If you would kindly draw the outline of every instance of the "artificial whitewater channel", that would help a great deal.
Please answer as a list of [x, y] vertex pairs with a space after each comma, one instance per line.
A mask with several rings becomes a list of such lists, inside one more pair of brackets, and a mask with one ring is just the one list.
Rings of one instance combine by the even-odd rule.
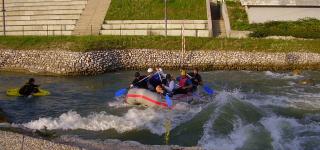
[[[267, 71], [263, 72], [245, 71], [221, 71], [201, 72], [202, 77], [208, 85], [216, 91], [216, 95], [212, 97], [205, 96], [205, 93], [200, 91], [205, 102], [194, 105], [179, 102], [172, 111], [153, 108], [132, 107], [122, 104], [120, 99], [114, 98], [114, 93], [121, 88], [127, 87], [132, 78], [134, 72], [124, 72], [108, 73], [96, 76], [67, 77], [45, 76], [40, 76], [28, 74], [0, 73], [0, 106], [7, 114], [13, 126], [30, 130], [46, 128], [53, 131], [60, 137], [88, 139], [92, 141], [99, 141], [107, 139], [134, 140], [144, 144], [164, 144], [165, 125], [167, 120], [171, 120], [170, 143], [183, 146], [199, 146], [205, 149], [228, 150], [272, 149], [277, 150], [320, 150], [320, 71], [303, 71], [301, 75], [294, 76], [289, 72], [273, 72]], [[41, 87], [50, 91], [51, 96], [29, 98], [17, 97], [8, 97], [5, 93], [6, 89], [20, 86], [30, 78], [34, 77]], [[302, 85], [298, 82], [304, 79], [311, 79], [315, 80], [315, 85]], [[177, 75], [177, 71], [171, 73]]]

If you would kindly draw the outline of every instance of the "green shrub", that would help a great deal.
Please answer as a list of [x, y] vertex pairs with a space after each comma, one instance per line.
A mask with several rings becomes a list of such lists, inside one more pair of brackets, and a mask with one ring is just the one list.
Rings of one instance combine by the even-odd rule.
[[309, 18], [305, 19], [303, 19], [296, 21], [274, 21], [262, 24], [257, 24], [253, 30], [253, 33], [250, 34], [251, 37], [256, 37], [277, 36], [292, 36], [298, 38], [309, 38], [313, 39], [320, 38], [320, 20]]
[[248, 21], [248, 17], [244, 8], [241, 4], [240, 1], [236, 0], [226, 0], [226, 3], [228, 11], [231, 27], [234, 30], [250, 30], [251, 26]]

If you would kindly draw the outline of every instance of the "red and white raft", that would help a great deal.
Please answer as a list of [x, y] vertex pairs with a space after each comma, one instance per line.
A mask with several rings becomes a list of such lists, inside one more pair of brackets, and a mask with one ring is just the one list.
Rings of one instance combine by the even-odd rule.
[[[130, 104], [131, 105], [138, 105], [148, 107], [159, 107], [166, 108], [168, 107], [166, 102], [164, 96], [161, 95], [154, 92], [150, 91], [146, 89], [133, 88], [129, 90], [126, 97], [126, 103]], [[179, 101], [179, 102], [183, 101], [187, 101], [190, 99], [192, 99], [192, 95], [174, 95], [176, 96], [172, 97], [173, 103], [174, 104]]]

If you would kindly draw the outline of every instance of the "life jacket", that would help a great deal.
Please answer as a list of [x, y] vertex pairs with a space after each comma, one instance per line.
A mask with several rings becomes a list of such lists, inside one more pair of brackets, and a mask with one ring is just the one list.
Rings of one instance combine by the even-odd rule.
[[187, 85], [187, 82], [188, 78], [187, 77], [183, 78], [181, 77], [179, 81], [179, 87], [183, 87]]

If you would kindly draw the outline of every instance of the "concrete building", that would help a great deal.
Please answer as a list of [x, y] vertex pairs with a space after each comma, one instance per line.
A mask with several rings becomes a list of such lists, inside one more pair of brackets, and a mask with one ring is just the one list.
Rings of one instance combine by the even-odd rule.
[[248, 13], [248, 18], [250, 23], [262, 23], [270, 21], [293, 21], [298, 20], [302, 18], [313, 18], [320, 19], [320, 0], [241, 0], [242, 5], [246, 7], [247, 15]]

